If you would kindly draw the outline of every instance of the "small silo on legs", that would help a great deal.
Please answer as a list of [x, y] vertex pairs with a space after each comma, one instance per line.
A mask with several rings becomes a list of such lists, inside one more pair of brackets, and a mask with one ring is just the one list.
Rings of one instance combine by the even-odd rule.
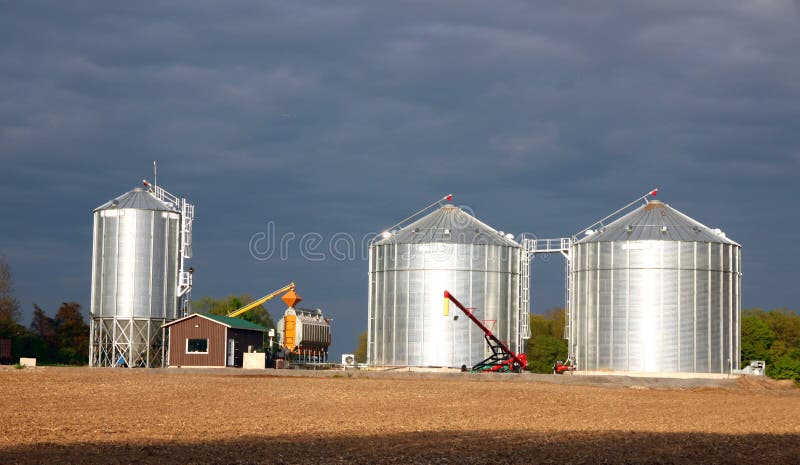
[[90, 366], [156, 367], [162, 364], [162, 338], [161, 325], [185, 315], [191, 283], [191, 272], [183, 270], [184, 261], [191, 256], [191, 225], [195, 208], [184, 199], [178, 199], [160, 188], [146, 183], [146, 188], [134, 189], [106, 203], [94, 210], [94, 226], [90, 334]]

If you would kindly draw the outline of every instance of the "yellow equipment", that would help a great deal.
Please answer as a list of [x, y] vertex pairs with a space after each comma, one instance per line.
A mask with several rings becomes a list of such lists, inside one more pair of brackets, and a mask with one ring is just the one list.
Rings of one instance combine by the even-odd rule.
[[284, 317], [284, 330], [283, 345], [289, 352], [293, 352], [296, 347], [296, 324], [297, 318], [295, 312], [287, 310], [287, 312]]
[[282, 344], [289, 352], [293, 352], [297, 345], [297, 318], [294, 306], [303, 299], [293, 291], [295, 290], [290, 290], [281, 298], [288, 307], [283, 318], [282, 332], [280, 323], [279, 326], [279, 333], [282, 334]]
[[295, 288], [295, 284], [293, 282], [269, 294], [227, 314], [227, 317], [237, 317], [277, 296], [277, 295], [292, 291], [293, 292]]

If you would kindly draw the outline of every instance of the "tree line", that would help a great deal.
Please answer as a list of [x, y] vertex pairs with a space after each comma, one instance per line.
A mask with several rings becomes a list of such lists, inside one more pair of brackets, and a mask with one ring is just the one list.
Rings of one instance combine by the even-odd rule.
[[766, 360], [766, 375], [776, 379], [793, 379], [800, 382], [800, 315], [796, 309], [794, 311], [784, 308], [767, 311], [758, 308], [743, 310], [741, 320], [741, 343], [742, 367], [751, 360]]
[[63, 302], [51, 318], [39, 305], [34, 305], [33, 320], [28, 328], [19, 323], [21, 315], [19, 302], [13, 295], [13, 288], [10, 267], [4, 259], [0, 258], [0, 339], [10, 339], [13, 358], [18, 359], [20, 355], [37, 358], [37, 363], [79, 365], [86, 364], [88, 360], [89, 344], [89, 328], [83, 317], [80, 304], [76, 302]]
[[[14, 296], [10, 266], [0, 256], [0, 339], [11, 339], [13, 357], [25, 356], [35, 357], [40, 364], [54, 364], [84, 365], [88, 362], [89, 342], [89, 327], [83, 317], [80, 304], [76, 302], [63, 302], [52, 317], [35, 303], [32, 321], [28, 328], [20, 323], [20, 304]], [[753, 360], [765, 360], [767, 365], [766, 375], [776, 379], [792, 379], [800, 382], [800, 315], [797, 310], [782, 308], [769, 311], [757, 308], [743, 310], [741, 320], [741, 366], [745, 367]], [[527, 340], [525, 349], [529, 370], [538, 373], [551, 373], [554, 360], [566, 360], [568, 349], [564, 339], [565, 313], [564, 308], [555, 308], [542, 315], [530, 315], [531, 338]], [[194, 302], [193, 307], [197, 313], [224, 315], [254, 300], [249, 294], [233, 295], [219, 299], [204, 297]], [[274, 320], [263, 304], [244, 314], [242, 318], [269, 328], [275, 328]], [[359, 363], [366, 363], [367, 332], [359, 335], [354, 355]]]

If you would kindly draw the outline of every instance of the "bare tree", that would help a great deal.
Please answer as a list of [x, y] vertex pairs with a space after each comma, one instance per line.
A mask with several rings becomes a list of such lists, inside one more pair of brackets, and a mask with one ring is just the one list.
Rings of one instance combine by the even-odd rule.
[[20, 315], [19, 303], [13, 295], [13, 285], [10, 267], [5, 258], [0, 255], [0, 321], [18, 322]]

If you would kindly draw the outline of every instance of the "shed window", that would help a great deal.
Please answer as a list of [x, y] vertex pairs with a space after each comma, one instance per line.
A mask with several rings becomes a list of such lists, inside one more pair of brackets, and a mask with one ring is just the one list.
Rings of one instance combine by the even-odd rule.
[[187, 339], [186, 348], [186, 353], [191, 353], [208, 354], [208, 339]]

